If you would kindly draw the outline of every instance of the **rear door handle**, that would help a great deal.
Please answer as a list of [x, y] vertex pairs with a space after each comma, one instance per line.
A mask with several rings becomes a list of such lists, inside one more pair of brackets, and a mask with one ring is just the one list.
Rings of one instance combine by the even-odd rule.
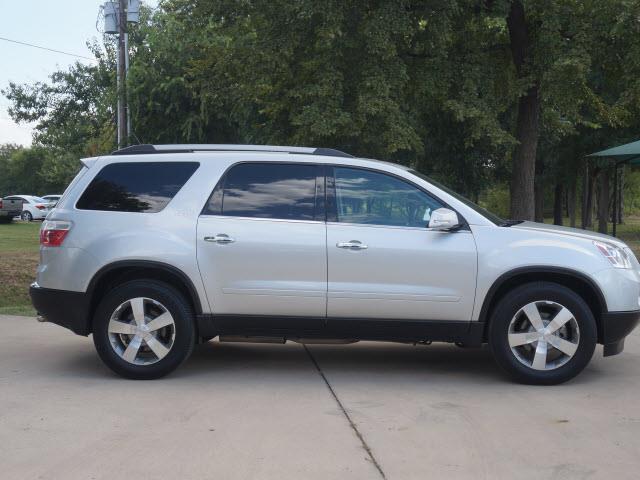
[[344, 242], [339, 242], [335, 245], [339, 248], [354, 250], [364, 250], [368, 248], [368, 246], [357, 240], [350, 240], [352, 241]]
[[220, 244], [227, 244], [235, 242], [235, 240], [227, 235], [228, 234], [217, 234], [214, 236], [205, 236], [204, 239], [205, 241]]

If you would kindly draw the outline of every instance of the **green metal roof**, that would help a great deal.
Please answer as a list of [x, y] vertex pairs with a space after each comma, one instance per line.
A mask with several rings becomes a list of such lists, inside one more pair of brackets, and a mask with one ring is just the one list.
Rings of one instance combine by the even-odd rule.
[[640, 165], [640, 140], [615, 147], [590, 154], [586, 157], [605, 157], [614, 159], [620, 162], [627, 162], [636, 165]]

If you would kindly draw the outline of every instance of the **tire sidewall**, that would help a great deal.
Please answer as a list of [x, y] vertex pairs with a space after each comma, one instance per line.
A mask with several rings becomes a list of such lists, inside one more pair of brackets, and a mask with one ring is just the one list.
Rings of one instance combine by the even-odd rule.
[[[164, 376], [175, 369], [188, 358], [192, 351], [195, 341], [195, 335], [194, 316], [189, 304], [181, 294], [169, 286], [160, 282], [141, 280], [135, 280], [126, 283], [109, 292], [100, 303], [93, 318], [93, 340], [99, 355], [106, 365], [116, 373], [126, 378], [141, 379], [154, 379]], [[109, 340], [108, 325], [111, 317], [116, 308], [124, 302], [135, 297], [146, 297], [157, 301], [167, 308], [173, 317], [175, 325], [175, 338], [172, 348], [166, 356], [155, 363], [148, 365], [134, 365], [121, 358], [114, 350]]]
[[[583, 370], [592, 358], [597, 340], [597, 328], [593, 314], [584, 300], [576, 293], [570, 289], [559, 284], [547, 282], [541, 282], [523, 285], [506, 294], [496, 307], [489, 326], [489, 344], [497, 363], [509, 374], [517, 380], [523, 383], [548, 385], [562, 383], [574, 377]], [[577, 350], [573, 357], [566, 363], [560, 367], [547, 371], [535, 370], [522, 364], [514, 355], [508, 341], [508, 331], [510, 322], [519, 309], [531, 302], [546, 300], [556, 302], [570, 310], [576, 320], [580, 333], [580, 338]]]

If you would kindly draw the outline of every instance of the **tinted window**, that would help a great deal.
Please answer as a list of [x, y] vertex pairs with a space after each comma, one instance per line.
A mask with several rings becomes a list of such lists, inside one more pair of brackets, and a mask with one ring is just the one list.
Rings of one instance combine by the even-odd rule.
[[495, 214], [476, 204], [470, 200], [427, 176], [417, 171], [413, 170], [410, 172], [427, 181], [452, 196], [492, 222], [497, 225], [503, 225], [509, 223]]
[[246, 163], [233, 166], [213, 192], [203, 213], [231, 216], [301, 220], [314, 220], [318, 209], [316, 205], [316, 180], [318, 169], [315, 165], [263, 163]]
[[139, 163], [116, 163], [108, 165], [101, 170], [91, 182], [75, 206], [80, 209], [133, 212], [157, 212], [163, 209], [182, 187], [198, 167], [198, 162], [141, 162]]
[[334, 167], [337, 217], [338, 222], [361, 224], [415, 227], [426, 227], [432, 211], [443, 206], [440, 202], [412, 185], [406, 182], [391, 176], [366, 170]]

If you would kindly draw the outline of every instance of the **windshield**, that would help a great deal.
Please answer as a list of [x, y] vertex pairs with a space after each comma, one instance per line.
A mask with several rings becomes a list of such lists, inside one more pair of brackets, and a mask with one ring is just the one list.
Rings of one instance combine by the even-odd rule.
[[40, 197], [34, 196], [29, 197], [35, 202], [38, 203], [47, 203], [47, 200], [44, 199]]
[[464, 204], [495, 224], [501, 226], [509, 223], [503, 219], [471, 201], [452, 190], [429, 177], [415, 170], [410, 170], [410, 172], [449, 194]]

